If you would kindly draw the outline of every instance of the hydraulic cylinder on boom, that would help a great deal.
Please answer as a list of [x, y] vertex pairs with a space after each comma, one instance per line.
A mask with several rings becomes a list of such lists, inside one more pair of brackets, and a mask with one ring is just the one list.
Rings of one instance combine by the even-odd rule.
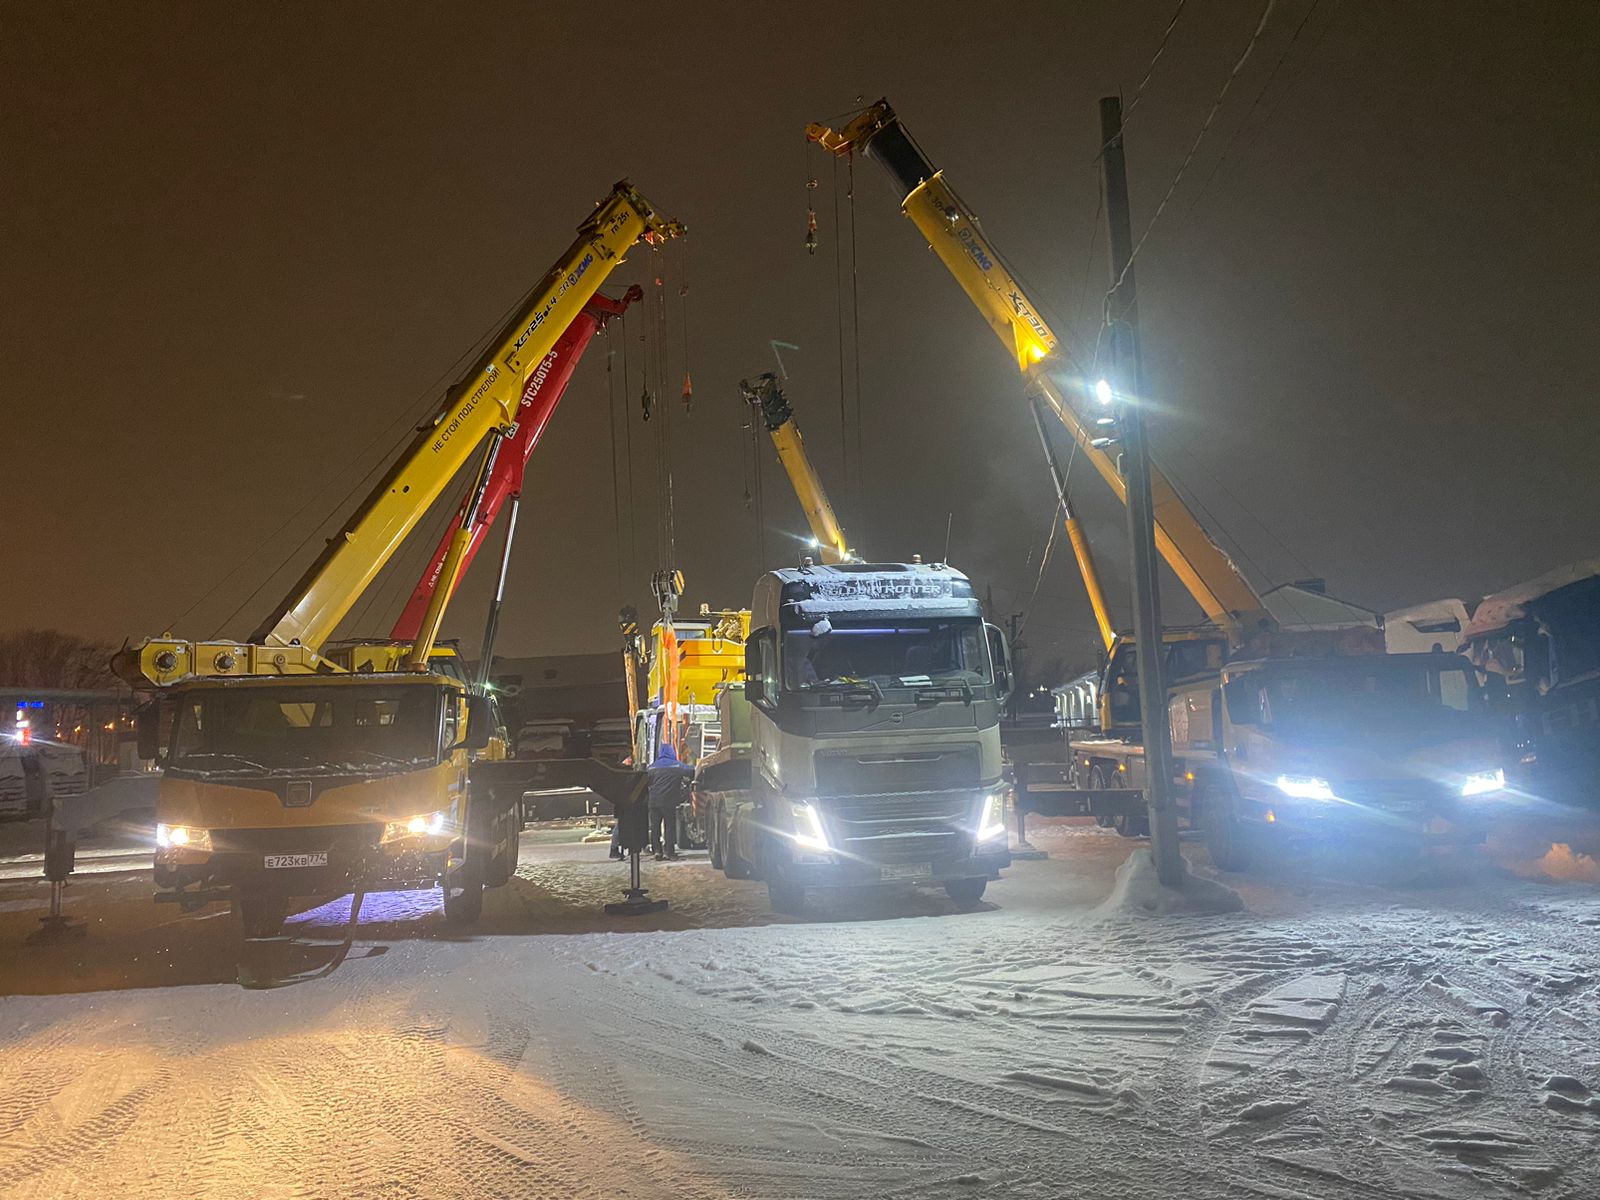
[[[682, 234], [624, 180], [579, 228], [577, 239], [490, 340], [486, 350], [288, 594], [244, 642], [189, 642], [168, 636], [125, 649], [113, 663], [126, 680], [157, 699], [140, 717], [140, 754], [165, 766], [157, 798], [156, 898], [188, 908], [228, 899], [248, 936], [269, 936], [281, 925], [290, 897], [442, 886], [446, 918], [467, 923], [479, 916], [484, 888], [506, 883], [516, 864], [521, 777], [489, 773], [505, 755], [505, 737], [493, 696], [431, 652], [453, 588], [498, 503], [516, 491], [529, 452], [560, 393], [553, 388], [542, 406], [530, 385], [629, 248]], [[411, 642], [330, 643], [335, 629], [457, 474], [476, 454], [480, 463], [437, 570]], [[642, 832], [635, 788], [624, 806]]]
[[[1066, 362], [1064, 348], [1036, 305], [986, 237], [977, 219], [909, 134], [886, 100], [879, 100], [837, 131], [816, 123], [807, 127], [807, 137], [838, 156], [859, 152], [879, 163], [892, 179], [902, 209], [1014, 357], [1031, 390], [1045, 402], [1078, 444], [1078, 449], [1125, 504], [1126, 488], [1115, 458], [1102, 443], [1095, 422], [1070, 399], [1061, 379], [1076, 380], [1073, 391], [1087, 392], [1092, 384]], [[1257, 595], [1227, 555], [1212, 540], [1159, 469], [1151, 469], [1157, 549], [1208, 617], [1235, 641], [1271, 621]], [[1097, 611], [1097, 622], [1105, 626], [1110, 621]]]
[[[477, 519], [471, 525], [471, 539], [462, 556], [457, 576], [463, 576], [507, 500], [520, 495], [527, 464], [566, 389], [581, 358], [597, 332], [643, 297], [642, 288], [633, 284], [619, 301], [596, 292], [526, 380], [513, 429], [501, 444], [487, 482]], [[446, 560], [455, 531], [449, 529], [442, 538], [389, 636], [398, 643], [415, 641]], [[464, 515], [470, 494], [457, 517]]]

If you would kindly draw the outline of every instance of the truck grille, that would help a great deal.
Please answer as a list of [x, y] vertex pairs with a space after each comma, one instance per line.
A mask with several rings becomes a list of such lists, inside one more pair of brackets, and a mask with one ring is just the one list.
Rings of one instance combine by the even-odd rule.
[[1339, 783], [1335, 789], [1340, 798], [1364, 807], [1397, 814], [1411, 814], [1434, 808], [1450, 798], [1448, 791], [1441, 785], [1425, 780], [1347, 780]]
[[326, 850], [359, 854], [377, 847], [382, 828], [374, 823], [359, 825], [294, 827], [275, 829], [217, 830], [212, 833], [213, 849], [218, 853], [256, 855], [312, 852]]
[[839, 749], [819, 751], [814, 760], [817, 794], [821, 797], [849, 797], [978, 787], [980, 780], [979, 746], [970, 744], [956, 747], [904, 747], [891, 750]]
[[821, 803], [820, 807], [833, 844], [854, 858], [883, 863], [926, 861], [965, 851], [977, 810], [978, 797], [971, 791], [860, 795]]

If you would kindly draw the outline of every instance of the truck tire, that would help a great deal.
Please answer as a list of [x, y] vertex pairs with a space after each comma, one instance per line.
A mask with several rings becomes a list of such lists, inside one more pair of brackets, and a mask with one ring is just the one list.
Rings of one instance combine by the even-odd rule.
[[484, 878], [484, 864], [481, 851], [474, 853], [469, 840], [463, 844], [463, 858], [453, 871], [448, 871], [441, 882], [444, 912], [447, 923], [457, 926], [473, 924], [480, 918], [483, 904]]
[[769, 903], [774, 912], [787, 915], [800, 915], [805, 909], [805, 889], [801, 886], [785, 880], [774, 878], [768, 880]]
[[737, 880], [750, 880], [756, 876], [752, 864], [738, 853], [732, 838], [732, 829], [725, 813], [722, 813], [720, 839], [724, 873], [727, 878]]
[[473, 880], [460, 880], [452, 887], [451, 880], [447, 879], [442, 886], [444, 912], [447, 923], [456, 926], [472, 925], [480, 918], [482, 913], [484, 884], [480, 878]]
[[288, 912], [287, 897], [260, 891], [235, 889], [230, 900], [233, 921], [241, 937], [247, 939], [259, 939], [275, 937], [280, 933]]
[[484, 884], [488, 887], [503, 887], [515, 872], [520, 850], [519, 823], [517, 809], [508, 809], [500, 812], [507, 845], [498, 851], [487, 864], [484, 871]]
[[711, 867], [715, 870], [722, 870], [724, 866], [724, 842], [726, 835], [721, 800], [709, 800], [708, 855]]
[[977, 904], [983, 897], [988, 880], [983, 878], [964, 878], [945, 881], [944, 888], [950, 899], [960, 908], [966, 908]]
[[[1087, 787], [1093, 790], [1104, 790], [1109, 787], [1103, 767], [1097, 765], [1089, 769], [1087, 776]], [[1109, 828], [1113, 826], [1114, 818], [1112, 814], [1098, 813], [1093, 816], [1097, 826], [1103, 828]]]
[[1248, 868], [1253, 858], [1253, 840], [1247, 827], [1238, 817], [1231, 791], [1213, 778], [1203, 777], [1195, 784], [1191, 808], [1197, 812], [1202, 833], [1214, 865], [1220, 870], [1232, 873], [1242, 872]]

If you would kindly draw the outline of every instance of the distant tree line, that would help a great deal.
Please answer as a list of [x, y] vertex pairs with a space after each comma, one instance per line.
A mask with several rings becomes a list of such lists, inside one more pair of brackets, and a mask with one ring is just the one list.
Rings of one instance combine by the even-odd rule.
[[105, 689], [121, 686], [108, 665], [115, 648], [110, 644], [50, 629], [26, 629], [0, 635], [0, 686], [76, 689]]

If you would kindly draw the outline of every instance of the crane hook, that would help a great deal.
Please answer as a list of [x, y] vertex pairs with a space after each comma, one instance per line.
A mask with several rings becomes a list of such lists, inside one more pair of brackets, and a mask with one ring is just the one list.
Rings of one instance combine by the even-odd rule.
[[818, 226], [815, 208], [810, 196], [818, 186], [818, 181], [814, 178], [808, 178], [806, 185], [808, 195], [807, 218], [807, 230], [804, 245], [809, 255], [815, 255], [818, 245]]

